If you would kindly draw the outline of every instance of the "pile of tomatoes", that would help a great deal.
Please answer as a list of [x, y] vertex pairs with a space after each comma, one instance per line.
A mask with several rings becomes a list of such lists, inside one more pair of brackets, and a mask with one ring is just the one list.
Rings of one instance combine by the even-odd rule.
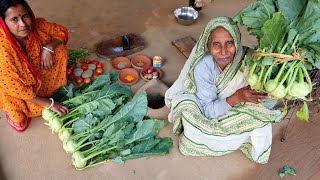
[[73, 81], [78, 85], [86, 84], [90, 84], [92, 80], [99, 76], [99, 75], [103, 74], [103, 65], [97, 60], [77, 60], [75, 64], [69, 65], [67, 68], [67, 77], [69, 81]]

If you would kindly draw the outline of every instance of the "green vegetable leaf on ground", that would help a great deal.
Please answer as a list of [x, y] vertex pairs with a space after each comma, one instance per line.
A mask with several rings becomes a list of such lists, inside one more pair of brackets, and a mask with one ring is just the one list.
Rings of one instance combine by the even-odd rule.
[[130, 173], [133, 177], [136, 173], [136, 171], [135, 170], [131, 170], [131, 173]]
[[308, 122], [309, 118], [309, 115], [308, 106], [306, 102], [304, 102], [304, 104], [299, 111], [296, 112], [296, 116], [302, 121]]
[[296, 174], [295, 170], [291, 168], [288, 166], [284, 166], [283, 168], [279, 170], [279, 176], [282, 178], [286, 176], [288, 174], [293, 175], [291, 176], [296, 176]]
[[[131, 154], [123, 157], [122, 160], [125, 161], [130, 159], [134, 159], [149, 156], [158, 155], [162, 156], [168, 153], [169, 153], [169, 151], [172, 147], [173, 146], [173, 142], [172, 139], [165, 137], [164, 138], [156, 139], [152, 139], [145, 141], [141, 142], [143, 143], [138, 144], [132, 148], [132, 150]], [[147, 147], [143, 147], [144, 145], [151, 143]], [[154, 140], [155, 142], [150, 143]]]

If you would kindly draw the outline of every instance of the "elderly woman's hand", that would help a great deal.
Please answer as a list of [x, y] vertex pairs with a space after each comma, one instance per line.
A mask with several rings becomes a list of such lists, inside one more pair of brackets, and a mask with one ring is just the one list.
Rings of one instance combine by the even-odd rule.
[[269, 96], [265, 93], [260, 93], [254, 90], [252, 90], [250, 86], [247, 86], [237, 90], [234, 94], [227, 98], [227, 102], [230, 106], [234, 107], [233, 106], [239, 103], [244, 102], [259, 103], [261, 99], [269, 98]]
[[53, 66], [55, 62], [53, 61], [54, 57], [53, 59], [53, 53], [51, 53], [55, 51], [50, 52], [51, 48], [46, 47], [49, 49], [43, 49], [42, 53], [41, 54], [41, 69], [44, 70], [50, 71], [50, 70]]

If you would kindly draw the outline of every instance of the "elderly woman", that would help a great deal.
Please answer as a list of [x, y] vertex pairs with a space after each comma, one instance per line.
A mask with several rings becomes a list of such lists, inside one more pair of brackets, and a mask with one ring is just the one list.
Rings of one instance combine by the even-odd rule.
[[239, 149], [252, 161], [259, 163], [267, 163], [270, 154], [272, 139], [272, 122], [279, 122], [284, 114], [277, 110], [270, 110], [260, 104], [260, 100], [268, 98], [268, 96], [257, 92], [253, 90], [246, 84], [245, 80], [248, 70], [240, 65], [246, 54], [248, 57], [251, 51], [241, 45], [240, 32], [237, 26], [232, 24], [230, 19], [226, 17], [217, 17], [210, 21], [205, 28], [197, 43], [182, 70], [177, 80], [166, 93], [166, 104], [171, 110], [168, 118], [170, 122], [174, 123], [174, 133], [178, 134], [182, 133], [179, 144], [179, 149], [184, 155], [197, 156], [220, 156], [234, 151]]
[[0, 108], [6, 112], [6, 117], [7, 121], [16, 131], [21, 132], [27, 128], [32, 118], [40, 115], [44, 107], [50, 109], [61, 115], [68, 113], [68, 109], [49, 97], [60, 87], [66, 84], [66, 76], [67, 50], [65, 45], [68, 39], [67, 29], [62, 26], [48, 22], [40, 17], [36, 19], [29, 5], [23, 0], [0, 0], [0, 11], [1, 15], [0, 24], [1, 25], [0, 34]]

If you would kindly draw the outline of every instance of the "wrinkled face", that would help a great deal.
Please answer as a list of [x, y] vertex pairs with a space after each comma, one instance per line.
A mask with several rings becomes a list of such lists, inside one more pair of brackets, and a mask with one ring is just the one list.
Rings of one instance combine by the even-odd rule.
[[232, 37], [228, 31], [221, 27], [218, 27], [211, 33], [209, 39], [208, 44], [208, 48], [210, 52], [219, 66], [222, 70], [232, 61], [234, 57], [236, 52], [236, 48]]
[[31, 17], [28, 12], [21, 4], [18, 4], [9, 8], [8, 9], [5, 14], [5, 22], [10, 32], [14, 35], [17, 40], [22, 39], [28, 37], [32, 29], [32, 22]]

